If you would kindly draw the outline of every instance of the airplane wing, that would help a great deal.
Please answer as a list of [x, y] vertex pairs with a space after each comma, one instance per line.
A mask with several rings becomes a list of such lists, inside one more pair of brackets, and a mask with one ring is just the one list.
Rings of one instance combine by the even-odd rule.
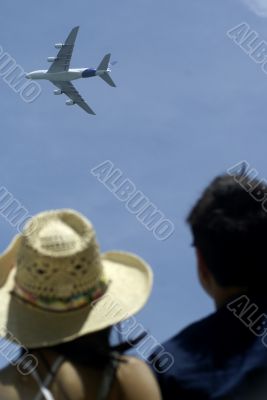
[[59, 51], [55, 60], [48, 70], [48, 72], [63, 72], [68, 70], [69, 68], [72, 55], [75, 42], [78, 33], [79, 27], [78, 25], [77, 27], [73, 28], [62, 47]]
[[71, 82], [67, 81], [50, 81], [57, 87], [67, 96], [76, 104], [79, 106], [88, 113], [93, 115], [97, 115], [94, 112], [84, 100], [76, 89]]

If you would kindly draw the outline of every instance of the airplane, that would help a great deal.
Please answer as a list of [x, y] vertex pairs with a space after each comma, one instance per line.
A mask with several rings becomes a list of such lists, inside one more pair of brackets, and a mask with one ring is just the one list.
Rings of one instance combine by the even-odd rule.
[[111, 71], [111, 65], [116, 63], [110, 63], [111, 54], [106, 54], [97, 68], [88, 68], [70, 69], [70, 63], [75, 43], [79, 28], [79, 26], [73, 28], [64, 43], [56, 43], [54, 48], [60, 49], [56, 57], [48, 57], [47, 61], [53, 63], [48, 70], [39, 70], [30, 72], [25, 75], [26, 79], [38, 80], [43, 79], [48, 80], [59, 89], [54, 90], [54, 94], [59, 95], [64, 94], [70, 98], [66, 101], [66, 105], [74, 105], [76, 104], [88, 113], [94, 115], [95, 113], [84, 100], [71, 82], [71, 81], [82, 78], [88, 78], [98, 76], [104, 80], [108, 84], [113, 87], [117, 87], [116, 86], [109, 74]]

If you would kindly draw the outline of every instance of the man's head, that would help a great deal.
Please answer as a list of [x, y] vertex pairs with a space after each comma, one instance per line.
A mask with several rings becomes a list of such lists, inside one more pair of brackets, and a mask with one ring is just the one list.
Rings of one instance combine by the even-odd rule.
[[261, 202], [255, 200], [246, 188], [255, 188], [261, 182], [241, 172], [240, 175], [233, 176], [225, 175], [215, 178], [206, 189], [191, 211], [187, 219], [193, 233], [193, 244], [197, 250], [198, 263], [200, 280], [205, 289], [214, 297], [213, 288], [215, 284], [222, 291], [227, 291], [238, 288], [247, 290], [260, 291], [266, 287], [267, 267], [267, 213], [264, 209]]

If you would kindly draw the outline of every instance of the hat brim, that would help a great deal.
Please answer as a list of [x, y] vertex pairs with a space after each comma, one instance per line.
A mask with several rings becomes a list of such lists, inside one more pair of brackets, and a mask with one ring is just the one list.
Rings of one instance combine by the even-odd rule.
[[0, 290], [0, 327], [6, 329], [9, 335], [13, 335], [22, 345], [30, 349], [51, 346], [72, 340], [84, 335], [104, 329], [126, 319], [139, 311], [147, 301], [151, 291], [153, 277], [151, 269], [144, 260], [131, 253], [113, 251], [105, 253], [101, 256], [105, 274], [110, 282], [105, 295], [94, 303], [76, 310], [65, 312], [48, 311], [32, 305], [15, 297], [11, 292], [14, 286], [15, 268], [11, 271], [5, 284]]

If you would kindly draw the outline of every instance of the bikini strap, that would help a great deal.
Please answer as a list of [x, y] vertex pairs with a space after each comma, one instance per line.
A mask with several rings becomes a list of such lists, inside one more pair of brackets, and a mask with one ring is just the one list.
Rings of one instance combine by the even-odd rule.
[[54, 361], [54, 362], [51, 367], [50, 371], [46, 377], [42, 383], [42, 381], [37, 371], [35, 369], [32, 373], [33, 378], [34, 378], [38, 385], [40, 389], [40, 390], [36, 396], [35, 396], [34, 400], [41, 400], [43, 396], [46, 400], [54, 400], [54, 398], [51, 392], [48, 388], [52, 382], [55, 375], [57, 371], [61, 365], [64, 360], [64, 357], [60, 356]]
[[97, 396], [97, 400], [105, 400], [107, 399], [112, 387], [112, 385], [115, 379], [118, 366], [120, 362], [116, 354], [113, 354], [113, 355], [109, 362], [104, 370], [103, 375], [102, 381]]

